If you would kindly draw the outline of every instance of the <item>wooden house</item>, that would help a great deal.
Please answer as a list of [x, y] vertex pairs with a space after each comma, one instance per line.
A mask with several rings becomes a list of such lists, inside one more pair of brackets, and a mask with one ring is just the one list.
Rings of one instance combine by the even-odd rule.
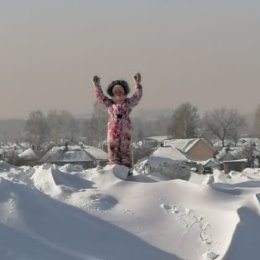
[[242, 159], [238, 160], [235, 160], [223, 161], [223, 169], [226, 174], [230, 172], [231, 171], [235, 171], [242, 172], [248, 165], [248, 160], [246, 159]]
[[177, 149], [186, 155], [186, 157], [190, 159], [191, 160], [198, 161], [202, 161], [207, 160], [214, 157], [215, 150], [214, 148], [209, 142], [202, 138], [194, 138], [190, 139], [179, 139], [165, 140], [164, 142], [164, 146], [169, 146], [169, 145]]

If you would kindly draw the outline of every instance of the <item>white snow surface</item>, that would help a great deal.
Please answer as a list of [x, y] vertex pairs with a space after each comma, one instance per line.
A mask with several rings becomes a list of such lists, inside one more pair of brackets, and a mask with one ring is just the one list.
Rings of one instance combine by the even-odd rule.
[[199, 175], [192, 172], [189, 180], [176, 179], [168, 180], [156, 178], [149, 174], [143, 175], [135, 171], [133, 176], [126, 181], [122, 181], [113, 175], [109, 168], [85, 170], [78, 166], [68, 165], [60, 167], [50, 164], [44, 164], [36, 167], [16, 167], [0, 161], [0, 260], [7, 260], [15, 259], [24, 260], [174, 260], [201, 260], [205, 259], [242, 260], [259, 260], [260, 252], [259, 242], [260, 236], [260, 169], [245, 169], [242, 173], [234, 172], [226, 175], [216, 169], [212, 175]]

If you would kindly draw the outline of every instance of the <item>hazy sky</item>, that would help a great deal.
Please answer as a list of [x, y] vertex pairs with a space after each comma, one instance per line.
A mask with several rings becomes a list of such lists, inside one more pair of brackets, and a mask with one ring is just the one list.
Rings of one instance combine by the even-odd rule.
[[112, 79], [125, 78], [132, 87], [132, 74], [140, 71], [143, 77], [144, 95], [138, 109], [175, 108], [183, 102], [188, 102], [198, 107], [200, 113], [222, 107], [235, 108], [244, 113], [254, 112], [260, 102], [260, 0], [108, 0], [0, 0], [0, 31], [1, 35], [0, 48], [0, 118], [28, 117], [30, 111], [39, 110], [45, 113], [52, 109], [67, 110], [74, 114], [83, 114], [92, 112], [94, 99], [91, 77], [96, 74], [100, 76], [104, 90]]

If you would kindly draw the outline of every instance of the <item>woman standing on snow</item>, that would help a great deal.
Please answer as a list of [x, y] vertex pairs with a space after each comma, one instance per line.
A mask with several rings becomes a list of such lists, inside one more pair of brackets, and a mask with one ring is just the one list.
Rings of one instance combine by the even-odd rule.
[[107, 110], [109, 115], [107, 129], [108, 160], [110, 164], [116, 164], [123, 165], [127, 167], [131, 168], [132, 164], [131, 151], [130, 144], [131, 146], [131, 128], [132, 130], [131, 121], [129, 115], [131, 112], [133, 107], [138, 104], [142, 96], [141, 75], [138, 73], [133, 76], [135, 87], [133, 96], [129, 98], [127, 96], [130, 90], [128, 85], [126, 81], [120, 80], [112, 81], [107, 88], [107, 92], [110, 97], [105, 96], [101, 87], [100, 83], [100, 79], [97, 75], [93, 77], [93, 84], [95, 88], [95, 94], [98, 102], [105, 106]]

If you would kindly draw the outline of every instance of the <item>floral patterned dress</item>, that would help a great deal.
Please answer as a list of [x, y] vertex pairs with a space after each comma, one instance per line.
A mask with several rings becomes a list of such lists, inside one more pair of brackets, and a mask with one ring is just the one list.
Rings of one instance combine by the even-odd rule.
[[112, 164], [117, 164], [124, 165], [128, 167], [132, 167], [131, 148], [130, 149], [131, 141], [131, 132], [132, 128], [130, 116], [129, 116], [132, 110], [132, 108], [138, 104], [142, 96], [142, 87], [139, 83], [135, 86], [135, 90], [133, 96], [124, 100], [122, 104], [117, 104], [111, 99], [105, 96], [100, 86], [95, 86], [95, 94], [98, 101], [100, 103], [106, 107], [109, 115], [107, 127], [107, 134], [108, 156], [109, 162]]

